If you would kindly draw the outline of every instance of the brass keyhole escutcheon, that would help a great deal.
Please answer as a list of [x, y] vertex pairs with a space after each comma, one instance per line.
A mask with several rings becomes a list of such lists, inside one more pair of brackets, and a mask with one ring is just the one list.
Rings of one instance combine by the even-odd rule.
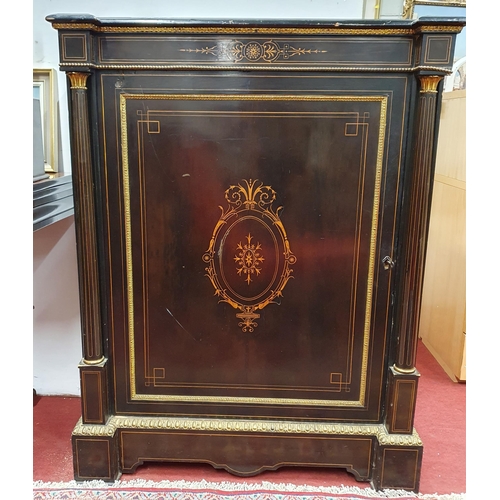
[[388, 270], [394, 268], [395, 263], [391, 258], [390, 256], [385, 256], [382, 260], [383, 265], [385, 270]]

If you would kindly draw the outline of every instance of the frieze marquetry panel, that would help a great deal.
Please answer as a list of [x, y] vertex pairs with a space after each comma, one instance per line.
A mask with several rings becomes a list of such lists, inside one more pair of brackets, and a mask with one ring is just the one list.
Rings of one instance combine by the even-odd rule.
[[122, 36], [107, 36], [99, 39], [98, 60], [100, 64], [120, 63], [125, 64], [147, 64], [153, 61], [169, 64], [245, 64], [268, 65], [275, 64], [282, 65], [321, 66], [329, 64], [336, 65], [367, 66], [386, 65], [402, 68], [410, 66], [413, 41], [405, 39], [389, 40], [381, 38], [370, 42], [370, 51], [351, 51], [361, 42], [357, 39], [349, 38], [338, 40], [319, 38], [295, 38], [279, 39], [255, 37], [251, 38], [231, 39], [213, 39], [201, 37], [191, 38], [171, 38], [159, 41], [154, 46], [144, 50], [149, 41], [148, 37], [120, 35]]

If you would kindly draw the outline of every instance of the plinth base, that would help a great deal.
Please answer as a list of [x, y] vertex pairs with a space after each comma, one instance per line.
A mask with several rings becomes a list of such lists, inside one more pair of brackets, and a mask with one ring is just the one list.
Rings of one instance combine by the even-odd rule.
[[208, 463], [238, 476], [252, 476], [267, 470], [275, 470], [283, 466], [295, 466], [344, 468], [359, 481], [369, 481], [375, 489], [403, 489], [418, 492], [423, 445], [415, 430], [410, 434], [388, 434], [383, 424], [338, 424], [306, 422], [259, 420], [146, 417], [141, 418], [120, 416], [112, 416], [105, 425], [82, 424], [81, 419], [72, 433], [75, 479], [79, 481], [98, 479], [111, 482], [119, 478], [122, 473], [131, 473], [140, 465], [147, 461]]

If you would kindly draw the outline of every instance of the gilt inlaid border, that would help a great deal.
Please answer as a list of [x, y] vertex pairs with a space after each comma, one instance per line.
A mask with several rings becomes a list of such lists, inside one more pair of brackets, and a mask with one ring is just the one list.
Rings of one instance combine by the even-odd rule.
[[330, 35], [370, 35], [387, 36], [398, 35], [409, 36], [421, 33], [458, 33], [462, 30], [462, 26], [452, 25], [423, 25], [405, 28], [369, 27], [348, 27], [332, 24], [332, 26], [300, 27], [259, 26], [255, 27], [249, 26], [159, 26], [126, 26], [98, 25], [90, 22], [82, 23], [63, 23], [54, 22], [52, 25], [55, 30], [83, 30], [101, 33], [139, 33], [186, 34], [190, 33], [199, 34], [279, 34], [302, 35], [319, 35], [323, 34]]
[[[134, 401], [158, 401], [212, 403], [263, 404], [330, 407], [338, 406], [351, 407], [364, 407], [366, 392], [372, 307], [376, 249], [383, 163], [388, 100], [387, 96], [329, 95], [278, 95], [260, 94], [256, 95], [226, 94], [124, 94], [120, 95], [120, 115], [124, 202], [126, 281], [128, 314], [129, 366], [130, 399]], [[374, 190], [368, 271], [367, 294], [365, 313], [360, 390], [360, 397], [358, 401], [352, 401], [282, 398], [265, 398], [247, 397], [138, 394], [136, 389], [135, 374], [134, 304], [133, 283], [130, 191], [126, 105], [128, 99], [146, 99], [144, 98], [157, 99], [187, 100], [220, 100], [265, 101], [290, 100], [315, 102], [328, 101], [361, 102], [380, 102], [380, 116]]]

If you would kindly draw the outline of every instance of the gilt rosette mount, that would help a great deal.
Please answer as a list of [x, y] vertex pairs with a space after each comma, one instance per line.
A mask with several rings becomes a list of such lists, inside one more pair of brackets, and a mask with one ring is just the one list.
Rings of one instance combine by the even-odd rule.
[[220, 207], [222, 214], [215, 226], [208, 249], [203, 255], [202, 260], [207, 264], [206, 273], [215, 289], [215, 295], [238, 311], [236, 315], [243, 332], [253, 332], [257, 325], [256, 320], [260, 318], [259, 311], [271, 304], [278, 304], [287, 283], [293, 276], [291, 267], [297, 260], [290, 247], [285, 228], [279, 216], [282, 207], [274, 209], [272, 205], [276, 198], [276, 193], [271, 186], [266, 186], [257, 180], [249, 179], [237, 185], [231, 185], [225, 192], [225, 198], [229, 204], [227, 208]]

